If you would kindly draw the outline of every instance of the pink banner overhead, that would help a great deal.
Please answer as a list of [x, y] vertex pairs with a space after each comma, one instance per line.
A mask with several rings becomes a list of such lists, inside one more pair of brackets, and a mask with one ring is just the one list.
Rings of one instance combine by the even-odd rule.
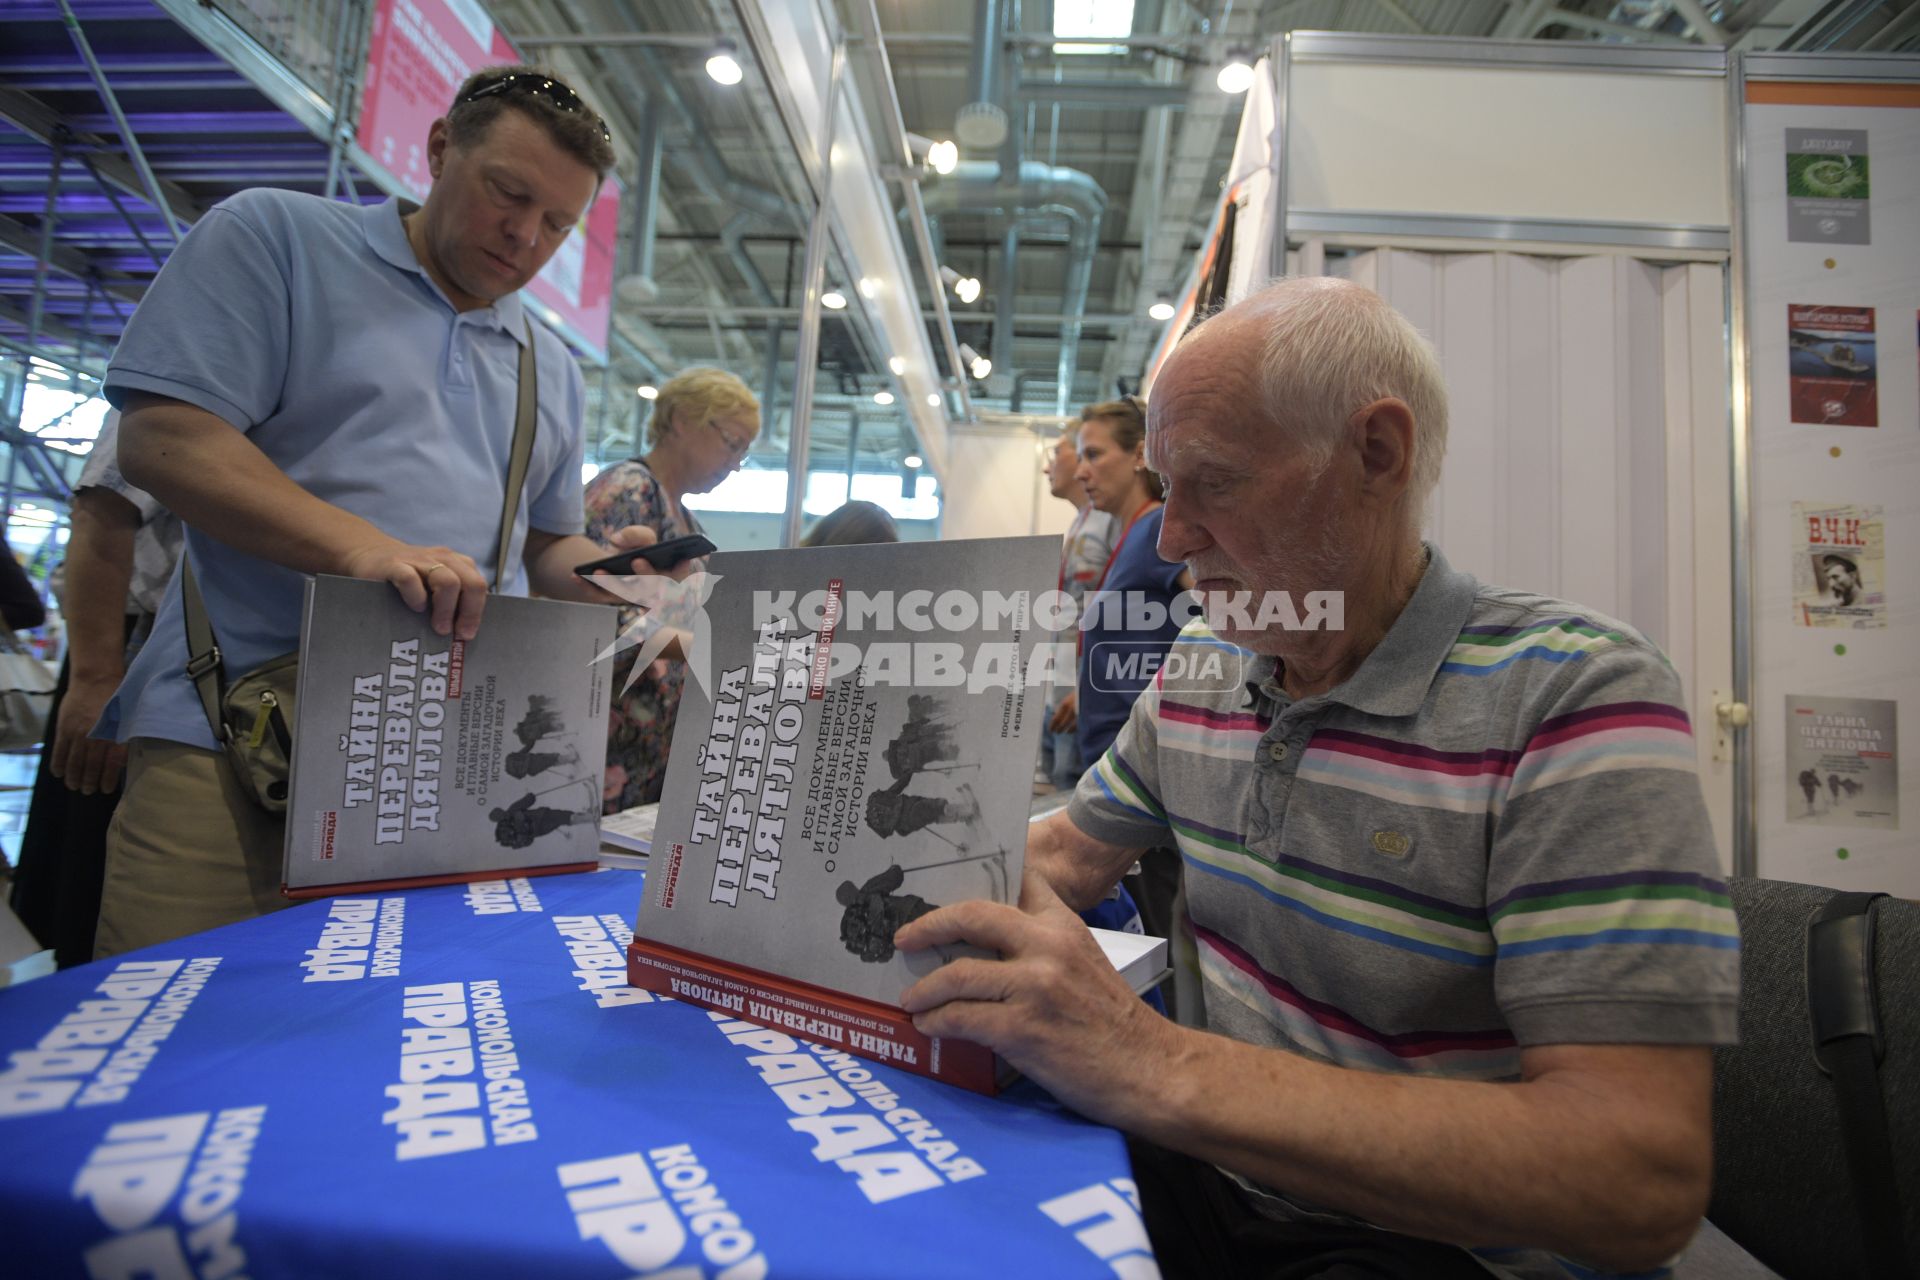
[[[389, 175], [398, 188], [419, 199], [431, 184], [425, 149], [430, 126], [446, 109], [463, 79], [483, 66], [521, 61], [520, 56], [481, 5], [471, 0], [378, 0], [369, 48], [357, 138], [360, 148]], [[525, 291], [539, 313], [597, 359], [605, 358], [611, 311], [611, 296], [621, 191], [617, 180], [608, 179], [582, 223]]]

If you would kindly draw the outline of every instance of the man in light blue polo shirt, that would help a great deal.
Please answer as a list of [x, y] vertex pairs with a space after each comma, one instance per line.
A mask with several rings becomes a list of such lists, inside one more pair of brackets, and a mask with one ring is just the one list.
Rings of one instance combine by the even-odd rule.
[[[612, 602], [570, 570], [605, 553], [582, 533], [583, 380], [561, 341], [526, 321], [519, 293], [582, 219], [614, 157], [604, 123], [566, 86], [529, 67], [479, 71], [428, 135], [432, 190], [421, 207], [397, 200], [366, 208], [278, 190], [248, 190], [211, 209], [175, 251], [129, 324], [108, 370], [107, 397], [125, 411], [119, 454], [125, 474], [188, 522], [187, 553], [231, 679], [297, 647], [304, 574], [326, 573], [391, 582], [411, 608], [430, 612], [436, 632], [471, 638], [479, 626], [496, 554], [515, 419], [521, 344], [534, 343], [538, 425], [500, 589], [583, 601]], [[254, 806], [236, 786], [186, 669], [188, 649], [177, 577], [154, 630], [95, 732], [130, 743], [127, 791], [111, 831], [97, 953], [106, 956], [278, 908], [283, 820]], [[652, 541], [647, 530], [622, 530], [614, 540], [622, 548]]]

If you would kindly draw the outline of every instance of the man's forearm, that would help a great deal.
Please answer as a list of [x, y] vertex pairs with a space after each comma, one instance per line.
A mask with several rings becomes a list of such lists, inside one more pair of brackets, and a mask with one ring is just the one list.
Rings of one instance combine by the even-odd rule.
[[[1686, 1123], [1674, 1123], [1674, 1109], [1645, 1103], [1674, 1085], [1652, 1079], [1638, 1101], [1613, 1078], [1600, 1088], [1576, 1070], [1509, 1084], [1456, 1081], [1358, 1071], [1191, 1030], [1167, 1027], [1170, 1043], [1100, 1118], [1318, 1205], [1356, 1214], [1389, 1229], [1464, 1245], [1544, 1247], [1588, 1263], [1626, 1270], [1648, 1268], [1682, 1248], [1705, 1208], [1711, 1136]], [[1694, 1086], [1703, 1093], [1687, 1114], [1705, 1117], [1710, 1080], [1704, 1049], [1649, 1050], [1638, 1046], [1606, 1046], [1602, 1053], [1699, 1055]]]
[[1137, 860], [1139, 850], [1107, 844], [1089, 837], [1075, 827], [1065, 809], [1029, 826], [1026, 863], [1046, 879], [1063, 901], [1076, 910], [1085, 910], [1097, 904]]
[[190, 525], [247, 553], [305, 573], [343, 573], [353, 550], [392, 540], [369, 521], [317, 498], [293, 481], [242, 433], [214, 415], [190, 405], [154, 397], [134, 397], [122, 422], [118, 458], [128, 482], [146, 490]]
[[[126, 601], [131, 580], [135, 539], [139, 518], [136, 508], [115, 494], [85, 488], [74, 495], [61, 604], [68, 628], [71, 678], [74, 682], [118, 680], [124, 673]], [[107, 504], [118, 504], [124, 513]]]
[[556, 535], [530, 529], [524, 556], [531, 591], [544, 597], [587, 603], [608, 603], [608, 596], [585, 582], [573, 572], [574, 567], [607, 556], [607, 550], [583, 535]]

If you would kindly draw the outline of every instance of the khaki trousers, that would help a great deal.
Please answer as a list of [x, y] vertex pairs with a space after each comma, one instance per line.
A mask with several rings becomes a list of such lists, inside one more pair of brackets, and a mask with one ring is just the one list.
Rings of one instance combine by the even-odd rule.
[[260, 810], [241, 791], [223, 754], [160, 739], [138, 738], [130, 742], [123, 796], [108, 832], [101, 913], [95, 941], [95, 958], [104, 958], [253, 917], [291, 905], [281, 893], [285, 819]]

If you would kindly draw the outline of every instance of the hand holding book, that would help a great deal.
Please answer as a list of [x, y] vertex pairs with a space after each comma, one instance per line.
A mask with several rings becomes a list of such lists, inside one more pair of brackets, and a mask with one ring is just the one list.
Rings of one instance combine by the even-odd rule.
[[1166, 1060], [1155, 1049], [1179, 1034], [1179, 1028], [1141, 1001], [1082, 922], [1036, 869], [1026, 868], [1018, 907], [978, 899], [957, 903], [912, 920], [895, 934], [895, 945], [905, 953], [964, 943], [999, 955], [955, 959], [918, 980], [900, 998], [917, 1031], [932, 1037], [950, 1037], [983, 1045], [1084, 1116], [1115, 1125], [1139, 1118], [1152, 1103], [1151, 1064]]

